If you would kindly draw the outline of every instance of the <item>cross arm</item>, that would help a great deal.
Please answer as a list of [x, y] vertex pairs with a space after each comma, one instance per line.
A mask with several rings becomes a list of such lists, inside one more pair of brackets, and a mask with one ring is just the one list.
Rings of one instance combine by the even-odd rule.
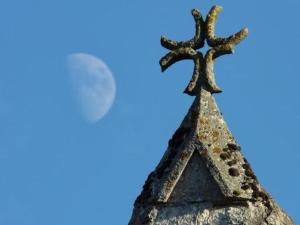
[[191, 48], [180, 48], [175, 50], [174, 50], [169, 53], [163, 57], [162, 57], [160, 61], [160, 65], [163, 73], [163, 71], [164, 71], [176, 62], [187, 59], [192, 59], [194, 62], [194, 68], [192, 77], [189, 83], [184, 92], [185, 93], [191, 95], [195, 95], [197, 94], [196, 90], [198, 82], [198, 81], [203, 64], [203, 57], [202, 53], [198, 52], [195, 50]]
[[161, 68], [162, 72], [163, 72], [172, 65], [177, 62], [186, 59], [196, 59], [199, 54], [197, 51], [191, 48], [178, 48], [180, 49], [176, 49], [170, 52], [163, 57], [161, 59], [159, 63], [160, 63]]
[[222, 92], [222, 91], [216, 83], [215, 81], [214, 68], [214, 60], [219, 57], [226, 54], [230, 54], [234, 53], [234, 49], [233, 45], [229, 44], [225, 45], [221, 45], [213, 48], [208, 51], [205, 56], [205, 75], [209, 88], [212, 93], [218, 93]]
[[164, 36], [161, 37], [161, 45], [166, 48], [170, 50], [173, 50], [179, 48], [183, 48], [190, 47], [196, 49], [198, 49], [204, 46], [204, 41], [205, 37], [204, 30], [204, 25], [205, 23], [202, 16], [198, 10], [197, 9], [193, 9], [191, 12], [194, 18], [195, 22], [195, 30], [196, 30], [194, 38], [188, 41], [180, 41], [182, 42], [173, 41], [169, 39]]
[[216, 22], [218, 18], [219, 13], [222, 11], [222, 7], [218, 6], [214, 6], [210, 11], [206, 19], [206, 35], [207, 43], [212, 47], [219, 46], [217, 45], [231, 44], [236, 45], [238, 44], [247, 37], [248, 33], [248, 29], [244, 28], [235, 34], [225, 38], [216, 37], [215, 34], [215, 28]]

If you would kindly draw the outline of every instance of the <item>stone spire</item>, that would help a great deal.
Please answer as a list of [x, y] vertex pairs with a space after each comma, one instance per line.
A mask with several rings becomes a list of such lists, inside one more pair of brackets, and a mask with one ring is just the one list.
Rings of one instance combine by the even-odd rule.
[[[191, 10], [196, 24], [196, 33], [193, 39], [183, 42], [171, 41], [165, 37], [161, 37], [161, 44], [171, 51], [159, 61], [163, 71], [175, 62], [185, 59], [192, 59], [195, 65], [192, 78], [184, 92], [196, 97], [184, 120], [169, 142], [168, 148], [157, 167], [149, 176], [140, 195], [135, 201], [133, 213], [129, 225], [228, 225], [293, 225], [292, 221], [277, 205], [270, 195], [263, 189], [247, 161], [241, 153], [241, 149], [230, 132], [216, 104], [213, 94], [222, 91], [215, 82], [213, 68], [215, 59], [221, 55], [233, 53], [234, 47], [247, 36], [248, 32], [246, 28], [227, 38], [220, 38], [215, 36], [215, 22], [222, 7], [214, 6], [210, 11], [205, 21], [198, 10]], [[205, 40], [211, 48], [204, 56], [196, 50], [203, 47]]]

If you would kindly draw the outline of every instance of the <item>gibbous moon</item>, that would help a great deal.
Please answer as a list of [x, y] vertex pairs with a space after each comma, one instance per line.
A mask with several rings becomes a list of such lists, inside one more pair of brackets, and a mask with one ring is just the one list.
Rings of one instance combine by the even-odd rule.
[[116, 91], [116, 87], [114, 79], [112, 73], [106, 64], [101, 60], [96, 57], [89, 54], [81, 53], [76, 53], [68, 56], [67, 60], [67, 64], [69, 72], [73, 90], [75, 96], [78, 101], [80, 108], [82, 114], [88, 122], [94, 123], [102, 118], [107, 114], [111, 107], [114, 101]]

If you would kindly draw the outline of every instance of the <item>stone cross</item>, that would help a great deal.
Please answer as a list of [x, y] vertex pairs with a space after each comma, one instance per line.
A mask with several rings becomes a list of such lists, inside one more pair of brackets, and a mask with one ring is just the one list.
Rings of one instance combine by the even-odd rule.
[[[193, 9], [192, 12], [196, 25], [196, 32], [194, 38], [188, 41], [179, 42], [170, 40], [165, 37], [161, 37], [161, 42], [162, 46], [172, 51], [160, 59], [160, 64], [162, 71], [164, 71], [173, 64], [181, 60], [188, 59], [192, 59], [194, 62], [194, 69], [192, 78], [184, 92], [190, 95], [195, 96], [199, 94], [199, 88], [202, 87], [213, 93], [218, 93], [222, 91], [215, 82], [214, 73], [214, 60], [218, 57], [227, 54], [232, 54], [234, 51], [234, 46], [240, 43], [248, 34], [248, 30], [246, 27], [237, 33], [227, 38], [216, 37], [215, 32], [215, 27], [218, 16], [222, 9], [220, 6], [214, 6], [210, 11], [205, 21], [200, 13], [197, 9]], [[205, 39], [210, 48], [205, 55], [196, 50], [203, 47]]]
[[[194, 101], [183, 121], [168, 143], [167, 149], [158, 165], [149, 175], [140, 194], [135, 201], [132, 216], [128, 225], [294, 225], [293, 221], [277, 204], [270, 194], [263, 188], [247, 160], [242, 153], [242, 149], [230, 131], [216, 103], [213, 93], [221, 92], [220, 88], [215, 84], [213, 69], [215, 59], [221, 55], [233, 53], [234, 46], [241, 42], [248, 34], [248, 30], [244, 29], [228, 38], [219, 38], [215, 36], [215, 24], [222, 7], [214, 6], [210, 11], [205, 22], [197, 9], [192, 11], [196, 24], [196, 33], [193, 39], [183, 42], [175, 42], [162, 37], [161, 42], [164, 47], [171, 51], [161, 59], [160, 63], [163, 71], [176, 62], [185, 59], [193, 59], [195, 66], [193, 76], [184, 93], [195, 96]], [[211, 48], [204, 56], [196, 50], [203, 47], [205, 40]]]

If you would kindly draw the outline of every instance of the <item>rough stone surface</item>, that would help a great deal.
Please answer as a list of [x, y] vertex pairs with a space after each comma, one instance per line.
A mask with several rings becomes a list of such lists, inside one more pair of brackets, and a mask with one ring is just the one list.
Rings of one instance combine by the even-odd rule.
[[[214, 179], [206, 167], [205, 162], [201, 157], [199, 153], [195, 152], [191, 158], [184, 171], [182, 175], [178, 181], [168, 201], [174, 203], [179, 202], [177, 203], [186, 202], [196, 202], [208, 201], [212, 199], [219, 200], [223, 199], [221, 191], [219, 187]], [[205, 193], [205, 196], [200, 194]]]
[[[197, 9], [192, 11], [196, 24], [196, 36], [188, 42], [174, 42], [162, 37], [162, 45], [172, 51], [160, 60], [163, 71], [178, 60], [187, 59], [193, 59], [195, 63], [193, 78], [186, 90], [187, 94], [197, 96], [180, 126], [169, 141], [167, 150], [157, 167], [149, 176], [140, 195], [135, 202], [132, 216], [129, 225], [294, 225], [292, 221], [261, 186], [250, 165], [243, 156], [240, 147], [229, 130], [219, 110], [212, 94], [221, 91], [215, 83], [213, 72], [213, 60], [220, 55], [231, 53], [233, 49], [233, 45], [237, 44], [247, 36], [248, 30], [244, 29], [228, 38], [216, 38], [214, 28], [216, 20], [221, 8], [217, 6], [213, 7], [205, 22]], [[205, 38], [209, 45], [214, 48], [210, 49], [204, 59], [201, 53], [194, 50], [203, 47]]]
[[266, 208], [262, 203], [255, 203], [247, 202], [248, 206], [231, 205], [224, 207], [215, 207], [210, 203], [203, 203], [183, 205], [178, 205], [160, 206], [154, 207], [150, 210], [148, 215], [150, 219], [146, 220], [139, 220], [141, 217], [135, 217], [136, 221], [132, 221], [132, 224], [140, 224], [163, 225], [269, 225], [286, 225], [293, 224], [289, 218], [279, 210], [275, 212], [266, 220], [268, 210]]
[[249, 164], [242, 154], [239, 146], [228, 129], [211, 93], [203, 89], [200, 94], [195, 100], [184, 120], [169, 142], [169, 146], [159, 165], [149, 176], [140, 195], [135, 202], [135, 207], [129, 225], [190, 225], [194, 224], [221, 225], [229, 224], [236, 225], [293, 225], [292, 221], [276, 204], [267, 192], [262, 188]]

